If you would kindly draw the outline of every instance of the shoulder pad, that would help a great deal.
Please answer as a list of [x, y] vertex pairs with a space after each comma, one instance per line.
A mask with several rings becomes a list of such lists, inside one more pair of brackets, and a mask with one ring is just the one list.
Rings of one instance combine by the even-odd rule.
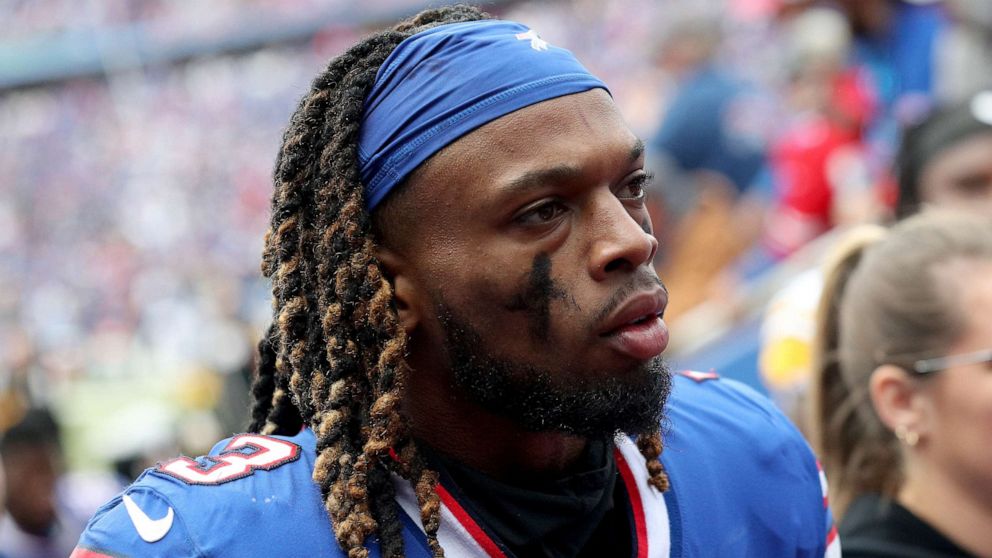
[[231, 556], [341, 556], [317, 486], [312, 480], [315, 440], [312, 431], [305, 430], [293, 437], [242, 434], [220, 442], [208, 455], [195, 458], [182, 457], [167, 461], [147, 470], [124, 493], [99, 510], [80, 539], [77, 558], [144, 556], [201, 556], [213, 558]]
[[[683, 555], [732, 555], [741, 548], [756, 549], [753, 555], [822, 557], [832, 539], [829, 509], [825, 505], [817, 461], [801, 434], [771, 401], [748, 386], [728, 378], [715, 379], [704, 373], [706, 377], [678, 374], [666, 409], [667, 425], [662, 461], [671, 478], [670, 506], [678, 509]], [[699, 531], [697, 525], [708, 525], [708, 529]]]
[[198, 557], [203, 555], [195, 546], [183, 521], [177, 516], [174, 506], [159, 492], [144, 486], [133, 486], [98, 510], [82, 535], [78, 545], [70, 558], [112, 558], [120, 556], [139, 556], [158, 557], [181, 556]]

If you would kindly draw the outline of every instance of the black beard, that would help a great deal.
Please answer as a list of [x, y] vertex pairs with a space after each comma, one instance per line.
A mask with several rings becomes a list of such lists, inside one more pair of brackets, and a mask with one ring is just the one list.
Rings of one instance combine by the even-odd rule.
[[456, 386], [473, 401], [490, 412], [510, 419], [526, 430], [534, 432], [559, 432], [594, 439], [608, 439], [622, 432], [631, 435], [651, 433], [659, 430], [665, 403], [671, 391], [672, 377], [663, 359], [659, 356], [638, 366], [637, 370], [629, 371], [624, 379], [611, 377], [593, 380], [581, 379], [555, 380], [554, 374], [547, 370], [509, 360], [487, 352], [482, 335], [466, 322], [455, 317], [450, 309], [440, 305], [439, 317], [445, 332], [445, 343]]

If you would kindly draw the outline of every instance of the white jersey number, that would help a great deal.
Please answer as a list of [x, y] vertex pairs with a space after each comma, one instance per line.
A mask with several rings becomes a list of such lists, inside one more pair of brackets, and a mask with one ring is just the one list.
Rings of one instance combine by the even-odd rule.
[[177, 458], [159, 465], [156, 469], [188, 484], [207, 485], [215, 485], [246, 477], [258, 470], [270, 470], [298, 459], [301, 449], [297, 444], [266, 436], [251, 434], [244, 434], [233, 437], [218, 455], [205, 457], [210, 462], [206, 466], [186, 457]]

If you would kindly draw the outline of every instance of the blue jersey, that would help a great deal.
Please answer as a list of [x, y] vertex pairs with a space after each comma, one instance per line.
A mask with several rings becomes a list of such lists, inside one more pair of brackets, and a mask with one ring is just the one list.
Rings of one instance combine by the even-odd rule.
[[[676, 376], [675, 388], [668, 404], [663, 461], [672, 483], [664, 495], [647, 485], [647, 468], [635, 445], [627, 438], [618, 439], [614, 453], [626, 494], [633, 558], [731, 556], [820, 558], [840, 555], [839, 544], [825, 496], [825, 486], [817, 462], [800, 434], [768, 400], [741, 384], [706, 373], [686, 372]], [[71, 558], [174, 557], [345, 557], [335, 540], [319, 490], [311, 478], [315, 457], [315, 435], [307, 429], [292, 437], [244, 434], [222, 441], [206, 457], [174, 459], [149, 470], [94, 515]], [[487, 527], [469, 513], [456, 486], [437, 486], [442, 503], [439, 541], [449, 557], [512, 557], [510, 552]], [[407, 556], [430, 557], [412, 487], [397, 477], [395, 483]], [[373, 557], [380, 556], [374, 539], [369, 545]]]

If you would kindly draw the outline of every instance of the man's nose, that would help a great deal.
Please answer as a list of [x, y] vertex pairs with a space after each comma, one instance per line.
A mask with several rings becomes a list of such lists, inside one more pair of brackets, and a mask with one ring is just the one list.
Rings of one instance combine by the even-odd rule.
[[593, 226], [594, 239], [592, 243], [589, 261], [591, 275], [597, 280], [606, 280], [614, 271], [630, 272], [644, 264], [652, 262], [658, 248], [658, 241], [650, 232], [649, 217], [646, 211], [636, 212], [641, 214], [646, 223], [638, 223], [635, 218], [619, 199], [613, 197], [611, 201], [605, 202], [603, 209], [594, 221]]

